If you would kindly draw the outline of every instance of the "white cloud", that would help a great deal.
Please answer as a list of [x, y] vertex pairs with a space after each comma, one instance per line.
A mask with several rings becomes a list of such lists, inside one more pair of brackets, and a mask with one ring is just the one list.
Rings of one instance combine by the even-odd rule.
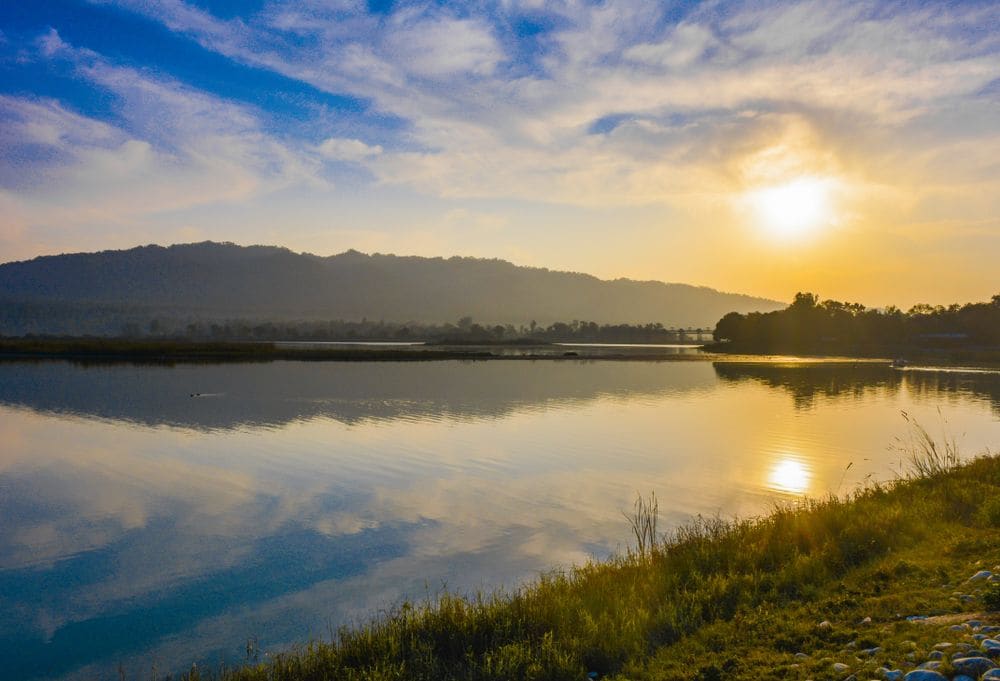
[[84, 228], [94, 235], [132, 227], [153, 215], [220, 203], [250, 200], [290, 186], [324, 186], [319, 155], [305, 145], [291, 146], [264, 131], [254, 111], [176, 82], [111, 64], [91, 51], [73, 49], [52, 30], [38, 42], [41, 54], [69, 62], [79, 76], [114, 95], [120, 118], [115, 125], [73, 112], [53, 100], [0, 96], [0, 146], [3, 150], [2, 174], [14, 188], [6, 190], [4, 201], [12, 206], [0, 220], [0, 233], [12, 240], [16, 234], [60, 234], [61, 240]]
[[375, 145], [369, 145], [356, 139], [338, 138], [328, 138], [318, 146], [317, 151], [324, 157], [332, 160], [347, 161], [361, 161], [381, 154], [383, 150], [381, 146]]
[[503, 55], [488, 27], [476, 21], [446, 17], [419, 18], [412, 22], [405, 21], [391, 31], [384, 43], [386, 56], [410, 73], [427, 78], [439, 78], [463, 73], [484, 76], [491, 74]]
[[[310, 139], [278, 139], [263, 129], [254, 110], [84, 54], [51, 35], [39, 43], [39, 50], [61, 60], [73, 51], [84, 76], [121, 97], [122, 123], [102, 132], [108, 140], [88, 146], [76, 128], [99, 123], [72, 121], [70, 111], [38, 116], [32, 139], [64, 140], [59, 151], [123, 181], [124, 193], [164, 197], [148, 204], [162, 211], [173, 188], [188, 203], [244, 200], [281, 188], [311, 183], [340, 160], [364, 166], [375, 180], [371, 191], [409, 191], [444, 199], [524, 200], [588, 207], [659, 206], [672, 215], [719, 215], [713, 206], [750, 183], [795, 172], [837, 175], [866, 195], [911, 195], [952, 205], [929, 195], [933, 187], [947, 187], [948, 196], [1000, 195], [994, 159], [999, 146], [995, 83], [1000, 76], [1000, 35], [981, 28], [997, 24], [1000, 11], [995, 5], [883, 6], [875, 2], [701, 3], [679, 21], [665, 18], [666, 5], [638, 0], [540, 2], [501, 0], [458, 11], [412, 2], [386, 16], [368, 14], [359, 0], [270, 2], [254, 15], [225, 21], [180, 0], [119, 0], [113, 4], [137, 12], [239, 63], [270, 70], [332, 94], [358, 97], [372, 113], [403, 122], [379, 133], [338, 120], [326, 130], [317, 123]], [[524, 14], [552, 28], [527, 44], [512, 28]], [[996, 202], [981, 198], [962, 218], [979, 225]]]

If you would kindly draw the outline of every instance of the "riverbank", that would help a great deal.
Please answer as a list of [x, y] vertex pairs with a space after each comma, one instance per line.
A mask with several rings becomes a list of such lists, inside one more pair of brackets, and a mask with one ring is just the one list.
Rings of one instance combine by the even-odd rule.
[[704, 345], [704, 352], [709, 352], [723, 357], [730, 356], [755, 357], [762, 358], [785, 355], [811, 359], [831, 357], [850, 358], [861, 360], [893, 360], [902, 359], [911, 364], [924, 364], [932, 366], [959, 366], [1000, 368], [1000, 348], [930, 348], [915, 346], [879, 346], [862, 348], [824, 347], [804, 347], [758, 346], [722, 342]]
[[649, 544], [649, 514], [635, 514], [646, 549], [563, 573], [548, 574], [517, 592], [467, 598], [451, 596], [432, 604], [403, 604], [390, 615], [361, 628], [341, 631], [337, 644], [313, 644], [291, 653], [269, 655], [268, 663], [212, 675], [193, 671], [186, 679], [221, 678], [229, 680], [372, 679], [791, 679], [900, 678], [903, 673], [931, 660], [949, 674], [992, 636], [999, 616], [983, 612], [999, 607], [996, 578], [978, 571], [1000, 565], [1000, 458], [986, 457], [958, 466], [951, 455], [931, 448], [910, 463], [911, 477], [860, 489], [848, 497], [780, 507], [764, 518], [733, 521], [701, 520]]
[[536, 345], [513, 344], [463, 345], [279, 342], [208, 342], [165, 340], [133, 340], [109, 338], [20, 339], [0, 339], [0, 360], [57, 359], [92, 362], [129, 362], [156, 363], [189, 362], [263, 362], [279, 360], [324, 361], [422, 361], [445, 360], [542, 360], [591, 359], [696, 360], [708, 358], [697, 353], [697, 346], [641, 345], [566, 345], [545, 343]]

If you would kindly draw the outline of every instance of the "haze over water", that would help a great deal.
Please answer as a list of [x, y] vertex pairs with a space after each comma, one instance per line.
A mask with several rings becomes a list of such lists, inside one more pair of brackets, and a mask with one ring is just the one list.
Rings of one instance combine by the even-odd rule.
[[1000, 374], [894, 370], [882, 365], [658, 362], [521, 362], [303, 363], [156, 366], [11, 363], [0, 365], [0, 517], [0, 610], [10, 614], [0, 625], [0, 653], [16, 678], [114, 678], [121, 663], [131, 677], [155, 663], [160, 672], [243, 660], [249, 637], [270, 652], [361, 620], [402, 602], [452, 591], [514, 587], [544, 571], [607, 556], [631, 540], [623, 513], [639, 492], [657, 492], [662, 524], [669, 529], [697, 514], [728, 516], [766, 512], [776, 501], [848, 491], [869, 478], [888, 480], [898, 473], [902, 452], [891, 447], [909, 435], [901, 410], [918, 419], [937, 438], [950, 433], [967, 456], [996, 445], [1000, 427]]

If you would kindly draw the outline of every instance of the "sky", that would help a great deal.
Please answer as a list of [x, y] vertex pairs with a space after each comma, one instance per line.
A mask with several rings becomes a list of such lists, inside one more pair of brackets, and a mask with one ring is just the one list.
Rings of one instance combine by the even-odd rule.
[[646, 0], [499, 0], [455, 3], [382, 0], [0, 0], [0, 263], [51, 254], [210, 240], [279, 245], [324, 256], [352, 249], [402, 255], [499, 257], [520, 264], [618, 277], [682, 282], [788, 300], [798, 291], [875, 306], [986, 300], [1000, 291], [1000, 8], [996, 2], [650, 2]]

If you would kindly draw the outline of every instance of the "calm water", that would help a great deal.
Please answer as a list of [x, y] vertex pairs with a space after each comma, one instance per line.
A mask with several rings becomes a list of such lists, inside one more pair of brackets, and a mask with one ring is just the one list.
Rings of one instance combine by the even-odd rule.
[[63, 363], [0, 363], [0, 657], [10, 678], [117, 678], [119, 664], [134, 678], [199, 664], [242, 660], [250, 637], [268, 652], [300, 639], [325, 638], [340, 624], [360, 621], [405, 599], [432, 597], [443, 588], [460, 591], [516, 585], [544, 570], [606, 556], [630, 540], [623, 514], [639, 490], [658, 492], [664, 526], [698, 514], [749, 514], [764, 511], [776, 500], [850, 490], [867, 476], [889, 479], [899, 467], [895, 440], [908, 437], [901, 410], [918, 418], [935, 436], [946, 430], [968, 454], [1000, 446], [1000, 374], [893, 370], [883, 366], [830, 364], [715, 364], [708, 362], [569, 362], [301, 363], [87, 367]]

